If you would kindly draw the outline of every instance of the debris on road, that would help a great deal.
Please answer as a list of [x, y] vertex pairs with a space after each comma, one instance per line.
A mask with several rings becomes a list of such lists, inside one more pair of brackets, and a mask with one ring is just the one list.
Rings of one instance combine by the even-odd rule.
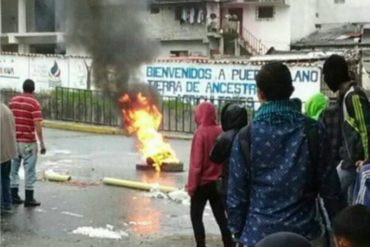
[[159, 187], [157, 188], [162, 192], [167, 193], [178, 190], [177, 188], [173, 187], [156, 184], [153, 184], [136, 181], [119, 179], [106, 177], [103, 179], [103, 183], [107, 185], [119, 186], [133, 189], [150, 191], [153, 188]]
[[161, 192], [158, 187], [154, 186], [153, 186], [149, 193], [147, 193], [147, 196], [152, 198], [161, 199], [169, 199], [177, 203], [180, 203], [186, 205], [190, 205], [190, 198], [188, 194], [182, 189], [173, 191], [168, 193], [168, 194]]
[[67, 212], [68, 211], [64, 211], [60, 213], [66, 215], [67, 215], [80, 218], [83, 218], [83, 215], [75, 213]]
[[69, 175], [65, 175], [59, 174], [50, 169], [44, 172], [44, 176], [48, 181], [61, 182], [65, 182], [71, 180], [71, 176]]
[[190, 197], [183, 189], [181, 190], [177, 190], [169, 193], [168, 195], [170, 199], [176, 202], [186, 205], [190, 205]]
[[113, 227], [109, 225], [108, 224], [106, 228], [95, 228], [87, 226], [78, 228], [71, 233], [76, 234], [78, 234], [88, 236], [92, 238], [97, 238], [116, 239], [120, 239], [123, 237], [127, 237], [129, 236], [126, 232], [122, 231], [113, 231]]

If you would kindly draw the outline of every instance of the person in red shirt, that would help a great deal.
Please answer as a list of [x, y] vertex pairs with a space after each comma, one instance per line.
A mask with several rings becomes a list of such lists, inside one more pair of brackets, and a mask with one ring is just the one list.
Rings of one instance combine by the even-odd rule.
[[227, 222], [224, 205], [221, 196], [217, 190], [216, 182], [222, 173], [222, 165], [217, 165], [211, 161], [209, 155], [218, 135], [222, 132], [221, 128], [216, 122], [216, 115], [215, 108], [210, 102], [203, 102], [196, 108], [195, 115], [195, 120], [197, 125], [197, 129], [194, 134], [191, 149], [190, 164], [187, 188], [187, 192], [191, 198], [190, 215], [197, 247], [205, 247], [205, 231], [202, 219], [203, 214], [206, 203], [209, 201], [216, 221], [220, 228], [224, 245], [226, 247], [232, 246], [232, 240], [231, 235], [227, 227]]
[[[36, 181], [36, 166], [38, 149], [35, 132], [36, 132], [40, 144], [41, 154], [45, 154], [46, 150], [43, 138], [41, 122], [42, 122], [42, 118], [41, 107], [38, 101], [32, 96], [35, 89], [35, 82], [27, 78], [23, 85], [23, 94], [13, 97], [10, 101], [9, 106], [14, 115], [16, 127], [17, 151], [17, 157], [12, 160], [11, 171], [11, 186], [12, 200], [13, 204], [22, 204], [24, 201], [24, 206], [27, 207], [39, 206], [41, 204], [34, 199], [34, 185]], [[25, 171], [25, 201], [22, 200], [18, 194], [19, 188], [19, 177], [18, 173], [22, 160]]]

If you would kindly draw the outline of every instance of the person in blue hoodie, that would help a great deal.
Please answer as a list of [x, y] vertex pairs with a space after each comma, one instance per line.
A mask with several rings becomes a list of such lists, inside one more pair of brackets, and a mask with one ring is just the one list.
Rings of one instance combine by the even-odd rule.
[[[326, 140], [324, 127], [316, 121], [306, 118], [290, 98], [294, 90], [290, 71], [286, 65], [275, 62], [264, 65], [256, 76], [258, 95], [261, 104], [250, 126], [243, 128], [235, 138], [231, 152], [227, 201], [229, 221], [229, 227], [236, 241], [248, 247], [254, 247], [258, 241], [271, 234], [283, 231], [296, 233], [308, 239], [315, 246], [326, 246], [327, 242], [322, 218], [317, 209], [318, 205], [317, 200], [319, 194], [323, 199], [330, 218], [334, 217], [344, 205], [341, 199], [339, 179], [334, 166], [325, 164], [332, 161], [326, 159]], [[312, 132], [317, 138], [317, 145], [313, 144]], [[316, 154], [310, 152], [311, 146], [315, 146]]]

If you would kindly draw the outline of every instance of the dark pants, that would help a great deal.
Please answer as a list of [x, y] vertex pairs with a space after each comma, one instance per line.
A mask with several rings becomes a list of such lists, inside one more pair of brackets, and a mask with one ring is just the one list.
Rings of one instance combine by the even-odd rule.
[[12, 208], [11, 207], [11, 203], [10, 184], [10, 175], [11, 165], [11, 161], [6, 161], [8, 162], [1, 163], [1, 181], [0, 185], [1, 185], [0, 191], [1, 195], [1, 208], [8, 209]]
[[190, 210], [191, 220], [192, 224], [197, 247], [205, 247], [205, 231], [203, 221], [203, 213], [206, 204], [208, 200], [217, 223], [221, 231], [222, 237], [223, 242], [225, 247], [232, 247], [232, 240], [231, 235], [227, 227], [227, 221], [225, 211], [223, 204], [223, 198], [219, 194], [216, 188], [216, 183], [211, 183], [199, 187], [191, 198], [191, 206]]

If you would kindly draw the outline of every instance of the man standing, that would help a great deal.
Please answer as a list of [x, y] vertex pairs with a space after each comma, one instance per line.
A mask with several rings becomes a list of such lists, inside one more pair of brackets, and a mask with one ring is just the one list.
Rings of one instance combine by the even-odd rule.
[[327, 142], [324, 128], [316, 121], [305, 117], [290, 98], [294, 90], [289, 69], [281, 63], [271, 63], [263, 66], [256, 77], [259, 99], [262, 104], [255, 116], [251, 125], [241, 130], [234, 141], [230, 160], [229, 181], [227, 200], [229, 219], [229, 227], [235, 238], [245, 246], [254, 246], [259, 241], [268, 235], [283, 231], [296, 233], [303, 236], [312, 242], [314, 246], [325, 246], [326, 242], [324, 236], [325, 230], [322, 225], [323, 219], [317, 210], [317, 199], [319, 194], [323, 199], [328, 213], [331, 218], [343, 207], [340, 201], [340, 183], [334, 166], [326, 164], [331, 161], [325, 159]]
[[16, 144], [15, 125], [14, 118], [12, 113], [6, 105], [0, 102], [0, 145], [1, 151], [0, 155], [1, 167], [1, 184], [0, 182], [1, 190], [1, 213], [11, 213], [11, 206], [10, 183], [10, 179], [11, 161], [16, 155]]
[[362, 88], [355, 82], [351, 81], [347, 63], [343, 57], [338, 55], [331, 55], [325, 62], [323, 67], [324, 79], [329, 88], [334, 92], [339, 91], [338, 104], [342, 137], [342, 146], [344, 150], [343, 155], [344, 155], [342, 163], [338, 166], [338, 172], [341, 182], [343, 194], [347, 196], [348, 205], [352, 203], [353, 189], [356, 176], [356, 165], [369, 161], [370, 145], [369, 141], [370, 129], [370, 105], [366, 94]]
[[24, 206], [27, 207], [39, 206], [41, 204], [34, 199], [34, 184], [36, 181], [36, 172], [37, 154], [38, 150], [35, 133], [35, 129], [40, 144], [41, 154], [45, 154], [46, 150], [44, 143], [41, 124], [42, 120], [41, 106], [37, 100], [32, 96], [35, 89], [35, 82], [27, 78], [23, 85], [23, 94], [13, 97], [9, 104], [15, 118], [16, 126], [17, 150], [17, 157], [12, 161], [11, 172], [11, 188], [13, 204], [22, 204], [23, 201], [18, 194], [19, 188], [19, 177], [18, 173], [22, 160], [25, 171], [25, 197]]

